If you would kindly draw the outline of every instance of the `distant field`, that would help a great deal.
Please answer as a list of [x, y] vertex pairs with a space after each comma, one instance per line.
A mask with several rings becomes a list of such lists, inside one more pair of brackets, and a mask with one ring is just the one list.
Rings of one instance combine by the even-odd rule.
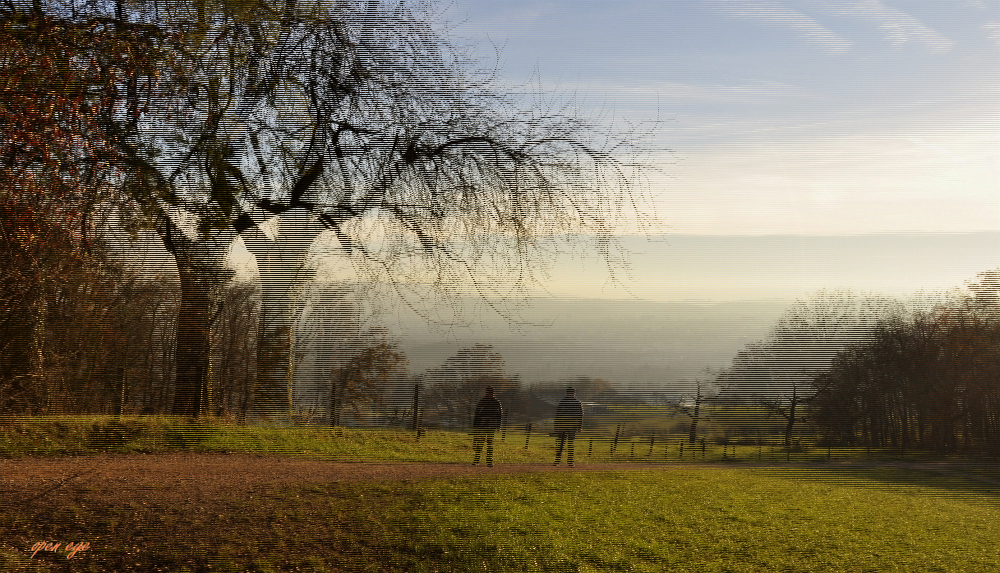
[[[0, 491], [0, 571], [290, 571], [428, 572], [507, 571], [584, 572], [608, 571], [691, 572], [906, 572], [983, 573], [1000, 569], [1000, 496], [995, 465], [908, 463], [827, 463], [801, 458], [807, 465], [753, 460], [751, 454], [731, 465], [720, 464], [722, 447], [705, 452], [714, 464], [622, 465], [616, 470], [500, 475], [492, 473], [436, 478], [302, 484], [207, 496], [195, 491], [177, 493], [177, 482], [164, 483], [176, 501], [157, 503], [155, 489], [140, 500], [127, 494], [128, 479], [122, 476], [123, 494], [112, 499], [93, 485], [54, 484], [53, 493], [23, 504], [26, 492]], [[114, 447], [120, 452], [241, 451], [355, 461], [468, 462], [471, 451], [467, 434], [431, 431], [419, 440], [410, 432], [282, 428], [244, 428], [166, 419], [113, 421], [108, 418], [8, 421], [0, 435], [0, 451], [5, 457], [31, 455], [31, 442], [49, 443], [38, 452], [87, 454]], [[536, 434], [525, 451], [523, 433], [511, 434], [496, 446], [498, 463], [549, 464], [552, 454], [552, 438]], [[605, 452], [611, 444], [600, 440], [588, 457], [589, 439], [576, 444], [581, 466], [600, 461], [647, 461], [648, 441], [621, 442], [614, 457]], [[71, 559], [51, 551], [30, 556], [30, 545], [39, 541], [85, 541], [92, 545]], [[625, 443], [636, 443], [636, 454], [621, 451]], [[677, 445], [666, 442], [668, 457]]]

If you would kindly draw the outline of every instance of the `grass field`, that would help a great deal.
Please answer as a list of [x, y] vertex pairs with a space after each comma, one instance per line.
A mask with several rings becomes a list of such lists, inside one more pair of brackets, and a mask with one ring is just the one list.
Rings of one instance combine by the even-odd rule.
[[[1000, 570], [1000, 499], [994, 466], [974, 472], [959, 464], [944, 472], [892, 464], [715, 464], [696, 467], [668, 463], [654, 468], [622, 465], [620, 470], [510, 475], [490, 474], [421, 480], [338, 483], [276, 488], [253, 499], [205, 499], [155, 509], [130, 502], [117, 505], [37, 504], [28, 509], [15, 504], [0, 514], [0, 571], [512, 571], [831, 572], [953, 572], [984, 573]], [[364, 460], [469, 461], [468, 435], [431, 431], [419, 441], [410, 433], [281, 428], [247, 429], [164, 420], [120, 438], [104, 429], [109, 419], [60, 420], [8, 423], [0, 443], [4, 456], [25, 455], [32, 441], [50, 439], [43, 451], [51, 454], [75, 448], [93, 452], [105, 438], [124, 451], [188, 449], [309, 454], [324, 458]], [[527, 451], [520, 433], [497, 445], [500, 463], [546, 463], [552, 454], [550, 437], [537, 435]], [[11, 540], [88, 539], [93, 545], [72, 561], [51, 552], [31, 557]], [[579, 442], [580, 461], [607, 461], [606, 455], [588, 457]], [[172, 430], [189, 438], [166, 440]]]
[[[427, 431], [421, 439], [413, 432], [388, 429], [357, 429], [308, 426], [304, 427], [239, 425], [209, 421], [164, 417], [125, 417], [120, 420], [105, 416], [74, 416], [66, 417], [16, 419], [0, 425], [0, 457], [83, 455], [105, 452], [132, 453], [161, 453], [183, 451], [199, 452], [295, 455], [351, 461], [467, 462], [471, 455], [471, 441], [468, 431]], [[536, 461], [551, 454], [552, 437], [536, 434], [530, 438], [529, 449], [524, 449], [525, 433], [513, 431], [504, 435], [504, 460], [509, 463]]]
[[[332, 428], [315, 426], [239, 425], [211, 420], [194, 420], [164, 416], [123, 417], [119, 419], [111, 416], [62, 416], [11, 419], [0, 421], [0, 457], [82, 455], [104, 452], [135, 453], [161, 453], [178, 451], [298, 455], [352, 461], [467, 462], [470, 455], [470, 440], [468, 431], [428, 430], [420, 440], [413, 432], [390, 429], [370, 429]], [[688, 443], [687, 434], [625, 435], [615, 442], [614, 426], [585, 431], [576, 440], [577, 455], [589, 461], [623, 463], [633, 462], [654, 463], [685, 462], [776, 463], [785, 462], [941, 460], [941, 455], [887, 448], [880, 449], [815, 447], [803, 442], [792, 448], [782, 447], [780, 436], [766, 436], [765, 444], [750, 445], [699, 439], [695, 444]], [[526, 435], [524, 427], [520, 426], [497, 434], [499, 456], [507, 463], [527, 463], [541, 461], [551, 456], [554, 439], [542, 429]]]

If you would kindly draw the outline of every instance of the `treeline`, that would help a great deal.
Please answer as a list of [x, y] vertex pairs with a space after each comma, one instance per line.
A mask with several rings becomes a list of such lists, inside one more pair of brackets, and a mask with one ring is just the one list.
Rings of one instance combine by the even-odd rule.
[[[0, 264], [5, 270], [0, 287], [0, 415], [113, 414], [169, 414], [174, 400], [176, 379], [176, 331], [181, 299], [179, 280], [173, 275], [147, 276], [120, 262], [121, 256], [94, 236], [87, 240], [59, 223], [51, 204], [43, 201], [28, 205], [8, 195], [0, 206]], [[324, 316], [316, 324], [262, 315], [260, 286], [220, 278], [210, 311], [207, 381], [202, 399], [209, 414], [245, 422], [264, 420], [342, 425], [401, 425], [412, 423], [413, 388], [417, 384], [421, 423], [433, 427], [466, 427], [486, 385], [495, 386], [513, 424], [551, 415], [552, 405], [565, 390], [565, 383], [529, 387], [505, 371], [504, 359], [487, 344], [464, 348], [437, 368], [411, 375], [405, 356], [385, 333], [361, 332], [358, 323], [346, 333], [328, 321], [352, 322], [342, 316]], [[585, 398], [615, 392], [607, 382], [579, 379], [574, 382]], [[321, 301], [329, 302], [329, 293], [317, 291]], [[334, 332], [335, 339], [315, 333]], [[333, 314], [348, 312], [338, 306]]]
[[[0, 205], [0, 263], [5, 273], [0, 285], [0, 415], [78, 414], [87, 413], [124, 414], [169, 413], [174, 391], [175, 365], [175, 333], [180, 296], [176, 277], [143, 275], [120, 262], [98, 239], [86, 240], [55, 220], [53, 210], [43, 202], [26, 203], [7, 196]], [[215, 413], [244, 418], [278, 400], [275, 381], [255, 374], [259, 364], [288, 361], [287, 335], [264, 329], [258, 334], [259, 288], [229, 281], [219, 294], [212, 316], [208, 397]]]
[[830, 445], [859, 446], [1000, 455], [1000, 268], [981, 273], [958, 289], [908, 302], [882, 296], [844, 291], [822, 291], [790, 305], [763, 339], [749, 343], [706, 384], [715, 390], [706, 400], [707, 404], [737, 403], [740, 398], [751, 398], [753, 404], [784, 427], [784, 444], [788, 447], [803, 430]]
[[[168, 285], [158, 281], [145, 281], [113, 261], [99, 245], [85, 245], [68, 228], [52, 223], [52, 213], [35, 204], [18, 203], [7, 197], [0, 209], [0, 263], [5, 271], [0, 287], [0, 413], [31, 414], [66, 412], [104, 412], [121, 407], [138, 392], [145, 392], [147, 400], [157, 400], [155, 393], [165, 391], [164, 381], [170, 378], [170, 350], [158, 342], [163, 332], [170, 329], [176, 298]], [[129, 382], [142, 380], [141, 390]]]
[[1000, 455], [1000, 321], [995, 307], [978, 304], [973, 300], [965, 304], [918, 313], [908, 319], [890, 318], [880, 322], [865, 342], [849, 347], [836, 355], [829, 370], [818, 374], [813, 381], [815, 393], [809, 403], [812, 419], [829, 440], [846, 445], [864, 444], [879, 447], [915, 448], [941, 452], [983, 452]]

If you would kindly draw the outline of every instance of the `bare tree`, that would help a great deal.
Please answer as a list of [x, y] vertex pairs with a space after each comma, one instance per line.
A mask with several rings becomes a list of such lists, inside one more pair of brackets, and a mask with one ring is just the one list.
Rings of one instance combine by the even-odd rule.
[[138, 59], [121, 64], [127, 72], [102, 85], [96, 135], [81, 134], [112, 147], [117, 184], [114, 202], [120, 224], [128, 230], [154, 229], [175, 259], [182, 293], [177, 328], [174, 414], [199, 415], [205, 408], [213, 300], [227, 276], [221, 271], [223, 255], [236, 234], [257, 234], [262, 220], [296, 210], [308, 212], [356, 258], [373, 280], [386, 281], [410, 304], [417, 293], [408, 286], [422, 284], [446, 290], [460, 285], [482, 296], [518, 294], [534, 280], [546, 255], [542, 238], [573, 232], [597, 237], [597, 249], [610, 258], [611, 232], [624, 209], [636, 206], [634, 133], [604, 133], [576, 117], [572, 109], [522, 109], [484, 74], [477, 73], [454, 45], [434, 28], [434, 14], [408, 2], [250, 0], [66, 2], [51, 0], [0, 7], [0, 19], [32, 18], [63, 24], [85, 39], [101, 31], [116, 30], [114, 50], [99, 46], [79, 55], [66, 45], [67, 59], [85, 56], [99, 61], [125, 54]]
[[249, 405], [247, 401], [252, 394], [255, 383], [257, 323], [260, 296], [258, 286], [243, 282], [234, 282], [226, 288], [213, 321], [210, 353], [212, 360], [209, 374], [207, 406], [215, 414], [225, 417], [234, 416], [241, 421], [245, 420]]
[[810, 386], [810, 382], [815, 374], [827, 368], [837, 352], [866, 338], [883, 318], [901, 315], [904, 306], [897, 300], [881, 296], [856, 294], [849, 291], [820, 291], [810, 296], [796, 301], [787, 308], [772, 327], [764, 339], [749, 343], [733, 357], [730, 367], [720, 373], [719, 380], [732, 391], [760, 395], [765, 401], [777, 399], [786, 401], [794, 387], [799, 402], [808, 398], [800, 393]]
[[700, 421], [706, 417], [703, 407], [713, 398], [719, 393], [719, 388], [712, 384], [697, 380], [695, 383], [695, 389], [694, 393], [673, 402], [671, 405], [674, 410], [683, 414], [689, 418], [688, 438], [689, 444], [695, 444], [697, 437], [697, 429]]
[[784, 445], [789, 448], [792, 444], [792, 437], [794, 426], [797, 422], [804, 422], [808, 421], [808, 416], [803, 413], [812, 396], [803, 396], [799, 394], [797, 384], [793, 383], [790, 396], [782, 395], [760, 400], [760, 404], [768, 415], [776, 415], [785, 420]]

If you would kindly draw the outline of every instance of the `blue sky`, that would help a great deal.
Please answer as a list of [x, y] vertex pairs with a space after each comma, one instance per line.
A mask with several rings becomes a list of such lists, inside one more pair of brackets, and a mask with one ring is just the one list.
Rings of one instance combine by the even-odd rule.
[[685, 234], [795, 234], [842, 235], [895, 232], [946, 233], [1000, 230], [1000, 7], [1000, 2], [928, 1], [919, 2], [774, 0], [596, 1], [509, 1], [457, 0], [446, 4], [442, 18], [455, 36], [468, 40], [484, 64], [498, 63], [501, 82], [543, 92], [547, 101], [573, 101], [585, 114], [626, 125], [660, 120], [657, 144], [672, 151], [653, 158], [665, 175], [650, 180], [662, 231]]

